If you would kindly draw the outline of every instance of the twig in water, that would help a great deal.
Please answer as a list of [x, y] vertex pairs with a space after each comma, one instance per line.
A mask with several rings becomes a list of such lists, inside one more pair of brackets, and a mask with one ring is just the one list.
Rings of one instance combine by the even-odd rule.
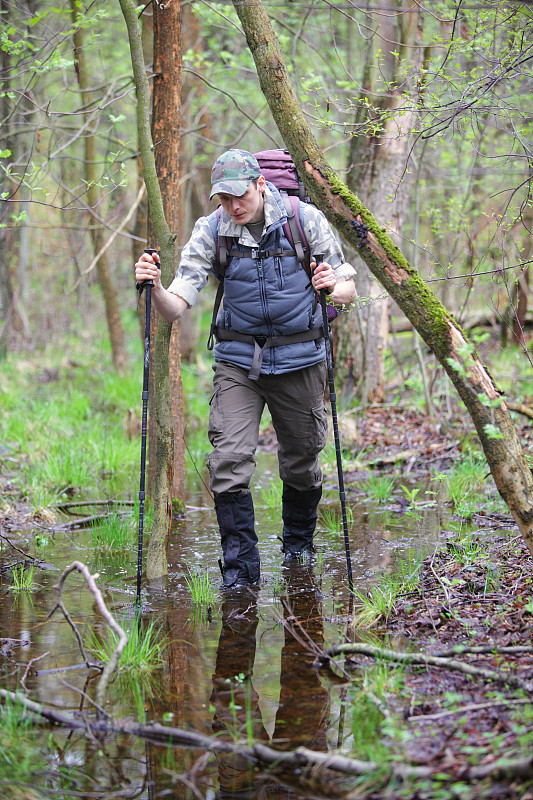
[[20, 681], [21, 686], [26, 694], [28, 691], [25, 682], [31, 668], [34, 663], [45, 657], [50, 654], [48, 650], [46, 653], [41, 654], [41, 655], [31, 659], [27, 664], [23, 675]]
[[82, 575], [94, 597], [97, 607], [107, 623], [118, 636], [118, 642], [108, 662], [103, 670], [97, 686], [96, 695], [96, 704], [103, 709], [105, 692], [111, 676], [117, 666], [120, 657], [128, 641], [128, 637], [124, 631], [107, 608], [96, 582], [97, 574], [92, 577], [87, 566], [80, 562], [76, 561], [65, 569], [55, 587], [57, 594], [56, 604], [46, 619], [50, 619], [55, 612], [59, 608], [75, 634], [83, 659], [88, 667], [101, 667], [88, 661], [80, 634], [68, 613], [62, 601], [61, 596], [64, 583], [69, 574], [77, 570]]

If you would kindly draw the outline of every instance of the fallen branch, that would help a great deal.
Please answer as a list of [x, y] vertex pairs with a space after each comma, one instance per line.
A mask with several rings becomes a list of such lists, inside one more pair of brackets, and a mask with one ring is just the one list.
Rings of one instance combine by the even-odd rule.
[[407, 653], [364, 643], [348, 643], [329, 647], [315, 662], [316, 667], [329, 664], [330, 659], [338, 655], [350, 655], [355, 654], [407, 664], [418, 665], [429, 667], [433, 666], [445, 669], [459, 671], [467, 675], [504, 684], [521, 689], [530, 694], [532, 690], [532, 684], [515, 675], [485, 668], [475, 667], [450, 658], [445, 658], [419, 653]]
[[73, 520], [54, 527], [54, 532], [71, 530], [77, 527], [86, 527], [100, 523], [112, 518], [113, 514], [109, 513], [107, 514], [95, 515], [73, 519]]
[[422, 448], [413, 448], [390, 454], [348, 463], [348, 469], [364, 469], [375, 466], [385, 465], [420, 457], [423, 452], [440, 452], [453, 449], [460, 443], [456, 441], [451, 442], [437, 442], [429, 444], [429, 446]]
[[[37, 565], [45, 565], [48, 569], [50, 565], [41, 558], [34, 557], [12, 543], [5, 534], [0, 534], [0, 539], [4, 540], [9, 546], [17, 552], [24, 556], [24, 559], [33, 563]], [[21, 562], [19, 561], [17, 564]]]
[[126, 500], [121, 500], [107, 499], [105, 500], [94, 500], [72, 501], [51, 506], [54, 510], [63, 511], [73, 508], [107, 506], [119, 506], [134, 507], [134, 501]]
[[437, 651], [432, 654], [434, 656], [444, 658], [465, 653], [472, 654], [484, 654], [507, 655], [517, 655], [533, 653], [533, 646], [525, 645], [505, 646], [497, 648], [493, 645], [475, 646], [467, 644], [460, 644], [447, 649]]
[[506, 401], [507, 407], [511, 410], [533, 419], [533, 406], [527, 404], [516, 402]]
[[[353, 759], [334, 752], [322, 753], [299, 747], [293, 751], [279, 751], [259, 742], [247, 747], [240, 742], [229, 742], [197, 732], [171, 727], [157, 723], [142, 724], [117, 722], [110, 719], [98, 718], [90, 721], [86, 715], [68, 716], [56, 710], [30, 700], [22, 694], [0, 689], [0, 697], [21, 703], [28, 710], [39, 717], [68, 728], [87, 731], [92, 736], [120, 733], [138, 737], [156, 744], [204, 750], [208, 752], [221, 752], [237, 754], [253, 763], [270, 767], [274, 770], [299, 770], [320, 768], [349, 776], [373, 775], [379, 766], [376, 762]], [[450, 780], [475, 781], [483, 778], [514, 777], [523, 779], [533, 776], [533, 756], [519, 759], [502, 759], [489, 764], [466, 768], [449, 776]], [[392, 779], [432, 778], [437, 772], [441, 781], [444, 777], [442, 767], [413, 766], [407, 764], [391, 766], [388, 774], [382, 773], [382, 778], [386, 783]]]
[[490, 708], [504, 706], [531, 705], [531, 699], [520, 699], [516, 700], [504, 699], [503, 700], [484, 703], [470, 704], [456, 708], [438, 712], [431, 714], [409, 715], [408, 719], [411, 721], [415, 720], [420, 721], [430, 721], [442, 719], [447, 717], [472, 711], [484, 710]]

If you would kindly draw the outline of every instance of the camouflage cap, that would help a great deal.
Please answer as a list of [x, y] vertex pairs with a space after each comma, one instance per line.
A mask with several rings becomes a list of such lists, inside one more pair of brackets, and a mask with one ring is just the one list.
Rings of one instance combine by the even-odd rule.
[[220, 156], [214, 163], [211, 174], [212, 189], [210, 199], [217, 193], [221, 192], [240, 197], [245, 193], [251, 181], [261, 176], [261, 170], [257, 159], [248, 151], [237, 149], [230, 149]]

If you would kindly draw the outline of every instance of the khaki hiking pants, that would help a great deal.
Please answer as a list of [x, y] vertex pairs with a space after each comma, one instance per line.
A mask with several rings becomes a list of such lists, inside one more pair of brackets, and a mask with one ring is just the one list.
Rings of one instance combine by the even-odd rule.
[[224, 362], [214, 364], [213, 394], [211, 398], [208, 435], [213, 448], [207, 460], [210, 477], [210, 488], [215, 495], [227, 492], [248, 491], [255, 464], [255, 453], [258, 442], [260, 421], [265, 405], [269, 408], [278, 442], [279, 473], [281, 480], [301, 492], [318, 487], [322, 484], [322, 472], [317, 458], [327, 441], [327, 419], [324, 403], [326, 376], [325, 362], [293, 372], [276, 375], [260, 375], [257, 381], [249, 380], [247, 370]]

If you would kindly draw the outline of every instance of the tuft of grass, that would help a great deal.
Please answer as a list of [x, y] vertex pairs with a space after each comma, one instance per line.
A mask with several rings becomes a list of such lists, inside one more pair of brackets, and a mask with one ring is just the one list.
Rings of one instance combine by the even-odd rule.
[[31, 590], [33, 584], [33, 580], [35, 568], [32, 564], [26, 569], [26, 564], [22, 564], [18, 567], [16, 566], [11, 568], [13, 579], [12, 591], [18, 592]]
[[132, 516], [128, 514], [127, 517], [119, 511], [113, 511], [103, 524], [93, 527], [92, 532], [92, 540], [94, 548], [99, 550], [113, 552], [130, 550], [135, 543], [135, 533]]
[[[440, 473], [435, 476], [435, 480], [441, 482], [447, 500], [451, 503], [456, 512], [467, 519], [471, 518], [483, 505], [487, 487], [487, 478], [490, 478], [489, 471], [486, 461], [477, 453], [469, 453], [464, 457], [447, 473]], [[492, 488], [492, 480], [489, 487]]]
[[413, 566], [399, 565], [399, 570], [392, 574], [387, 573], [380, 576], [376, 582], [366, 593], [355, 590], [355, 595], [359, 601], [360, 607], [353, 619], [353, 627], [359, 629], [369, 629], [381, 621], [386, 622], [393, 611], [396, 600], [401, 594], [415, 590], [418, 585], [418, 575], [420, 568], [420, 560]]
[[391, 499], [395, 485], [395, 479], [392, 477], [384, 475], [371, 475], [362, 488], [370, 498], [380, 503], [385, 503]]
[[447, 548], [452, 554], [457, 562], [462, 566], [468, 566], [479, 562], [485, 555], [485, 550], [480, 540], [472, 534], [467, 534], [454, 539], [447, 541]]
[[[150, 674], [163, 664], [163, 657], [166, 641], [162, 633], [161, 626], [152, 620], [145, 626], [139, 624], [138, 616], [130, 620], [122, 620], [118, 622], [128, 635], [128, 642], [121, 655], [118, 665], [119, 674], [126, 674], [130, 677], [135, 676], [139, 677], [145, 674]], [[98, 635], [91, 629], [87, 638], [87, 647], [98, 661], [108, 662], [118, 643], [118, 637], [111, 629], [104, 638]]]
[[[332, 534], [342, 533], [343, 527], [342, 513], [337, 507], [325, 505], [321, 507], [319, 512], [318, 521], [319, 526], [324, 529], [327, 533]], [[353, 511], [347, 504], [346, 509], [346, 515], [348, 524], [353, 523]]]
[[198, 606], [212, 606], [218, 599], [218, 591], [212, 584], [208, 568], [199, 565], [189, 570], [189, 575], [185, 577], [185, 581], [191, 595], [193, 603]]
[[272, 592], [274, 598], [280, 597], [283, 593], [285, 589], [285, 583], [282, 574], [281, 568], [279, 564], [275, 564], [273, 568], [272, 579]]
[[[38, 786], [42, 781], [43, 771], [46, 767], [46, 761], [40, 746], [43, 740], [42, 729], [33, 723], [31, 715], [20, 702], [6, 695], [0, 708], [0, 787], [5, 787], [3, 796], [13, 798], [18, 797], [22, 800], [27, 797], [33, 797], [37, 800], [45, 795], [31, 793], [33, 780]], [[20, 795], [16, 794], [13, 789], [20, 790]], [[28, 794], [23, 790], [27, 788]]]
[[277, 479], [269, 482], [268, 487], [261, 487], [260, 496], [262, 502], [270, 511], [280, 511], [282, 504], [282, 496], [283, 486], [281, 480]]

